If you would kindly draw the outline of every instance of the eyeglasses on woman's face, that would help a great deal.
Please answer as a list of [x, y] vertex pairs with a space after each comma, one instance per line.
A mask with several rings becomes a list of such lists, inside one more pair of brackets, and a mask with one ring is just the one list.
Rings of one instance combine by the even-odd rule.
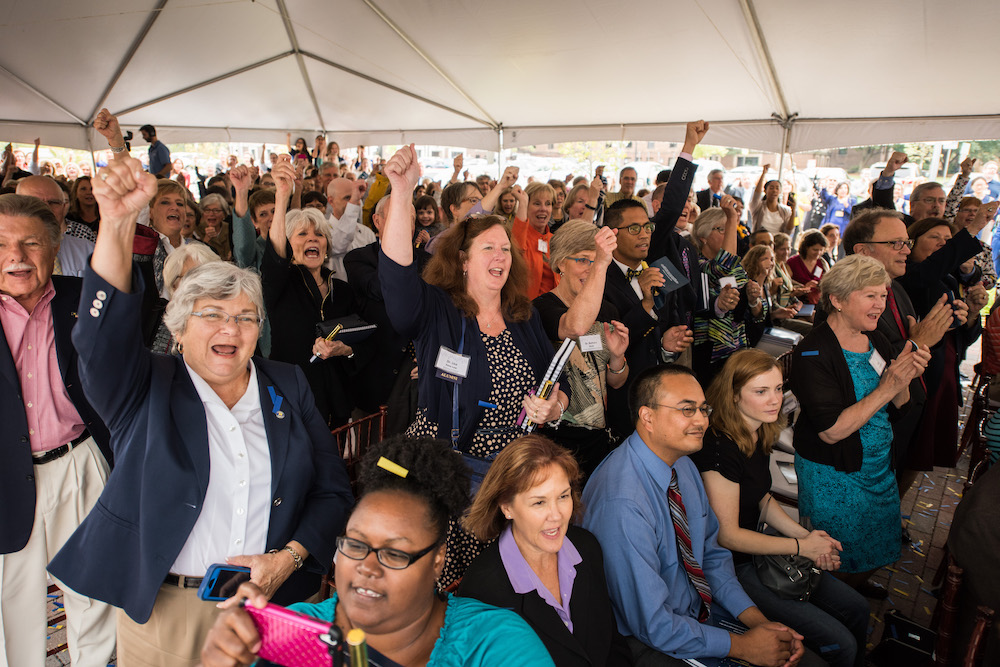
[[191, 313], [192, 316], [198, 317], [206, 324], [210, 326], [217, 327], [225, 326], [232, 318], [239, 328], [255, 328], [260, 326], [261, 319], [258, 315], [249, 313], [243, 313], [236, 315], [231, 315], [223, 311], [212, 308], [205, 308], [205, 309]]
[[439, 545], [437, 541], [426, 548], [415, 553], [410, 553], [387, 547], [375, 548], [357, 539], [342, 536], [337, 539], [337, 550], [349, 559], [363, 561], [371, 552], [375, 552], [378, 561], [384, 566], [390, 569], [399, 570], [405, 569], [418, 560], [432, 551]]

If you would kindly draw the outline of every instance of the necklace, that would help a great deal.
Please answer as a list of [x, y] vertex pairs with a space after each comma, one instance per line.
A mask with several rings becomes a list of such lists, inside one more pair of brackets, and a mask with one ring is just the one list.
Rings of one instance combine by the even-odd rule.
[[489, 330], [500, 314], [500, 310], [498, 310], [496, 314], [490, 320], [486, 325], [486, 329]]

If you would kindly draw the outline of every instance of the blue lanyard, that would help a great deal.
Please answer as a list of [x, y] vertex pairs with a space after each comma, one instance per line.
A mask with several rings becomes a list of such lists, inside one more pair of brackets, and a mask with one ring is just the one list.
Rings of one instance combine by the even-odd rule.
[[[459, 383], [455, 382], [453, 387], [452, 418], [451, 440], [454, 448], [458, 450], [458, 443], [460, 430], [459, 425]], [[467, 323], [466, 319], [463, 315], [461, 329], [461, 335], [457, 353], [462, 356], [464, 349], [464, 339]]]

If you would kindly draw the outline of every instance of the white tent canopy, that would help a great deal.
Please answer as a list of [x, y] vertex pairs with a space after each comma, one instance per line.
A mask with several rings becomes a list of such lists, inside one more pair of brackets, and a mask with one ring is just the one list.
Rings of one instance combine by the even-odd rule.
[[584, 140], [680, 140], [684, 122], [701, 117], [712, 122], [708, 143], [778, 152], [915, 141], [1000, 138], [1000, 88], [989, 84], [996, 54], [989, 28], [1000, 24], [1000, 3], [995, 0], [922, 0], [910, 3], [843, 0], [833, 4], [782, 0], [533, 0], [183, 0], [4, 0], [0, 35], [0, 138], [98, 150], [106, 144], [88, 125], [102, 106], [117, 114], [125, 129], [153, 123], [164, 143], [211, 141], [284, 142], [286, 132], [308, 139], [323, 131], [343, 146], [418, 143], [489, 149]]

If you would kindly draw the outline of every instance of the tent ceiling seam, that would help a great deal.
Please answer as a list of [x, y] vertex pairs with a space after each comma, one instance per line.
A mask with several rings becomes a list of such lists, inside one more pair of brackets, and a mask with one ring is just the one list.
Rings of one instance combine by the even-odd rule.
[[160, 0], [158, 5], [151, 11], [142, 28], [134, 40], [129, 50], [122, 60], [113, 76], [99, 98], [97, 103], [89, 114], [89, 119], [93, 119], [104, 104], [127, 67], [140, 47], [165, 6], [169, 0]]
[[26, 89], [68, 116], [76, 121], [78, 125], [87, 126], [88, 122], [80, 118], [68, 109], [53, 99], [22, 79], [2, 65], [0, 65], [0, 70], [18, 83]]
[[476, 122], [496, 130], [497, 125], [491, 121], [485, 120], [435, 101], [358, 71], [307, 51], [303, 50], [301, 54], [329, 66], [388, 89]]
[[443, 79], [467, 101], [471, 104], [488, 120], [490, 125], [495, 129], [500, 125], [494, 118], [452, 79], [407, 35], [371, 0], [362, 0], [366, 5]]
[[127, 114], [152, 105], [224, 80], [294, 55], [293, 51], [288, 51], [257, 62], [181, 89], [119, 111], [115, 112], [116, 116]]
[[765, 68], [771, 88], [778, 101], [782, 118], [787, 119], [792, 116], [781, 85], [766, 41], [763, 34], [756, 11], [753, 4], [753, 0], [739, 0], [740, 5], [749, 30], [760, 59]]
[[325, 134], [326, 130], [326, 125], [310, 78], [302, 54], [293, 25], [291, 20], [284, 0], [277, 0], [277, 5], [300, 70], [304, 84], [307, 90], [317, 116], [319, 127]]

